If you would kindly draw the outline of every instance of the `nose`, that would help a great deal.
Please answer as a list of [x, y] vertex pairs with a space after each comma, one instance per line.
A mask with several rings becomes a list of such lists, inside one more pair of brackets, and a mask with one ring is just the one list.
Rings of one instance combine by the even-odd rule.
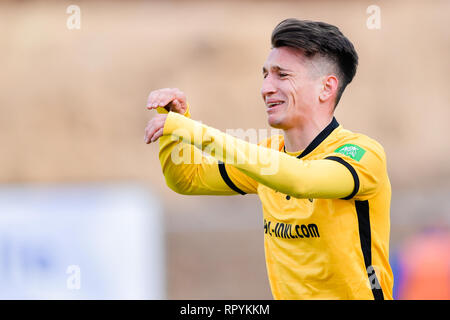
[[267, 75], [263, 80], [261, 91], [262, 97], [265, 101], [265, 97], [273, 94], [276, 93], [277, 90], [275, 85], [273, 81], [273, 78], [269, 75]]

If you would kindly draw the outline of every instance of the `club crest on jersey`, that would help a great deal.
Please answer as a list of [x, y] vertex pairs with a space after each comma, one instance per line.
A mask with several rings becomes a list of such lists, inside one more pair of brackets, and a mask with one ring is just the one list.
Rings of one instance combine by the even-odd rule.
[[367, 151], [357, 145], [351, 144], [346, 144], [333, 151], [336, 153], [340, 153], [345, 155], [357, 161], [361, 161], [360, 160], [366, 152]]

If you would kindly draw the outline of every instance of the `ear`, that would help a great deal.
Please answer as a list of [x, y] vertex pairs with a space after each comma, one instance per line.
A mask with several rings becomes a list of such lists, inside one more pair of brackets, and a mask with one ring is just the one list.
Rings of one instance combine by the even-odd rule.
[[323, 78], [323, 85], [320, 92], [319, 99], [322, 103], [327, 101], [331, 98], [336, 96], [338, 88], [338, 84], [339, 84], [337, 77], [334, 75], [329, 75]]

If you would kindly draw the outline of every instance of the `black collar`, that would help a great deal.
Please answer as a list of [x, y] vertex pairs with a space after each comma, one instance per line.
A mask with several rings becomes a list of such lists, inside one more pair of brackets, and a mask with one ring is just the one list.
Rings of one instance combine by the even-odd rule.
[[[301, 158], [309, 154], [335, 130], [339, 125], [339, 124], [334, 116], [332, 120], [313, 140], [304, 150], [297, 158]], [[286, 151], [285, 148], [284, 146], [284, 151]]]

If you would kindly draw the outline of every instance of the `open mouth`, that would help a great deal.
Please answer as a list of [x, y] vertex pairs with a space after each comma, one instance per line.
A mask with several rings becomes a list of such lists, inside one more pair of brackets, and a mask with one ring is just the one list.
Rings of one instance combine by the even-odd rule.
[[266, 103], [267, 108], [267, 112], [269, 112], [273, 111], [277, 109], [284, 104], [284, 101], [278, 101], [274, 102]]

